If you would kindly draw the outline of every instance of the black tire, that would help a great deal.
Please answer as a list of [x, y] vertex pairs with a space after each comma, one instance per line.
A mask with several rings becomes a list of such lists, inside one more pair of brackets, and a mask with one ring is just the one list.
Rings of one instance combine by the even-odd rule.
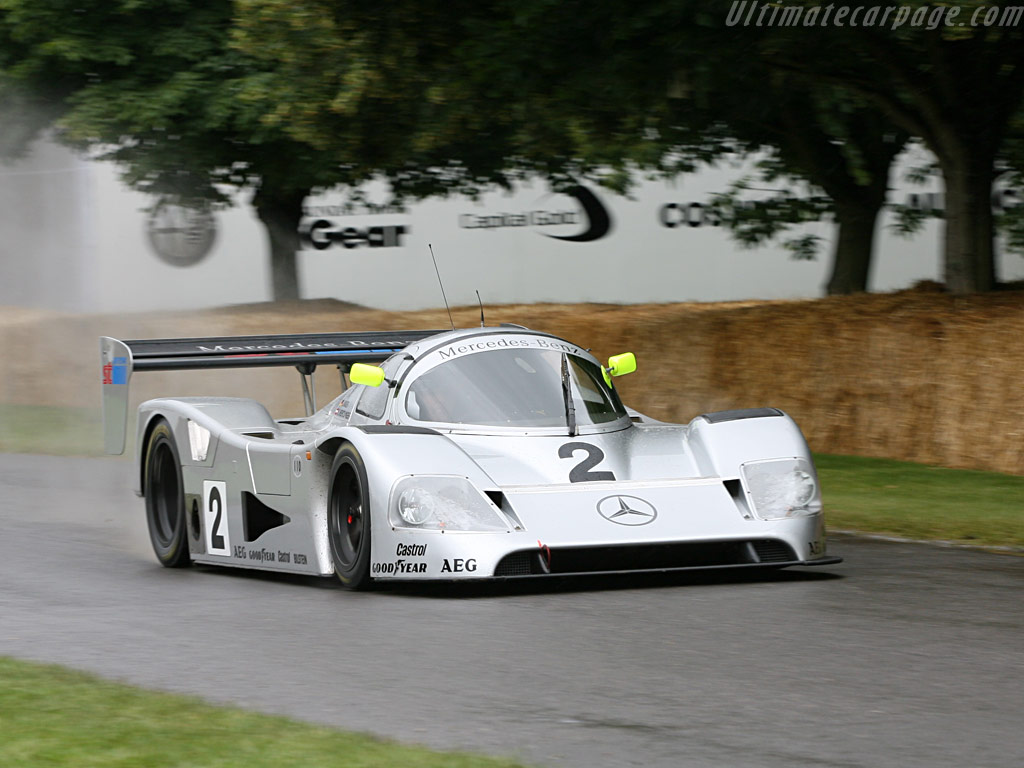
[[150, 433], [145, 452], [145, 477], [144, 484], [147, 520], [152, 546], [159, 562], [166, 567], [184, 567], [190, 564], [185, 508], [185, 496], [179, 454], [168, 421], [159, 417]]
[[328, 499], [328, 535], [336, 575], [347, 588], [355, 590], [366, 589], [370, 584], [370, 563], [371, 519], [367, 477], [364, 464], [357, 450], [351, 444], [346, 444], [336, 453], [331, 471]]

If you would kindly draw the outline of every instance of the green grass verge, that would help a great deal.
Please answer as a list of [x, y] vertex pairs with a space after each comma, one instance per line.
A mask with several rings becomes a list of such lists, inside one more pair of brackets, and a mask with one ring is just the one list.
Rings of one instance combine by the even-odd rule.
[[137, 689], [59, 667], [35, 665], [0, 656], [0, 765], [34, 768], [69, 766], [76, 768], [199, 768], [254, 768], [292, 766], [307, 768], [364, 768], [401, 766], [412, 768], [511, 768], [519, 763], [463, 753], [443, 753], [391, 743], [370, 737], [230, 708], [215, 707], [192, 698]]
[[99, 455], [103, 453], [102, 419], [100, 408], [93, 408], [0, 404], [0, 452], [34, 453], [56, 455]]
[[884, 459], [820, 454], [815, 456], [824, 499], [827, 525], [832, 528], [918, 539], [945, 540], [983, 546], [1024, 547], [1024, 477], [977, 471], [950, 469]]

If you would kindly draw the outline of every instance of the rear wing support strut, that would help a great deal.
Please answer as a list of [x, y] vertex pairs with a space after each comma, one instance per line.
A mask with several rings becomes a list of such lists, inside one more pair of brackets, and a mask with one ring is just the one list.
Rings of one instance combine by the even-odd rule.
[[295, 366], [300, 375], [306, 417], [313, 415], [316, 410], [316, 394], [314, 374], [317, 366], [312, 363], [303, 363]]

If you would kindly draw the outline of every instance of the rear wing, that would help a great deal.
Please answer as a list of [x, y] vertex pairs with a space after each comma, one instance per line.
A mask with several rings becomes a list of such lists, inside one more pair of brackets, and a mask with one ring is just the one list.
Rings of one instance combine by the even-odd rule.
[[354, 362], [374, 363], [382, 361], [411, 344], [442, 331], [426, 330], [226, 337], [131, 340], [123, 341], [109, 337], [100, 337], [105, 452], [112, 454], [123, 454], [129, 407], [128, 387], [132, 372], [276, 366], [295, 366], [302, 376], [303, 391], [308, 413], [312, 413], [316, 394], [310, 395], [311, 375], [318, 365], [328, 363], [346, 372]]

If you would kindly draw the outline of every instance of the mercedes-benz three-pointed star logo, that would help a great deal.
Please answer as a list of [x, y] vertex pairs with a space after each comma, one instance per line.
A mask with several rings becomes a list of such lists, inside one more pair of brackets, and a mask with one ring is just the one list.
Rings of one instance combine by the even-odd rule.
[[597, 510], [601, 516], [613, 523], [631, 526], [637, 526], [649, 524], [657, 518], [657, 509], [649, 502], [634, 496], [622, 495], [613, 495], [601, 499], [597, 505]]

